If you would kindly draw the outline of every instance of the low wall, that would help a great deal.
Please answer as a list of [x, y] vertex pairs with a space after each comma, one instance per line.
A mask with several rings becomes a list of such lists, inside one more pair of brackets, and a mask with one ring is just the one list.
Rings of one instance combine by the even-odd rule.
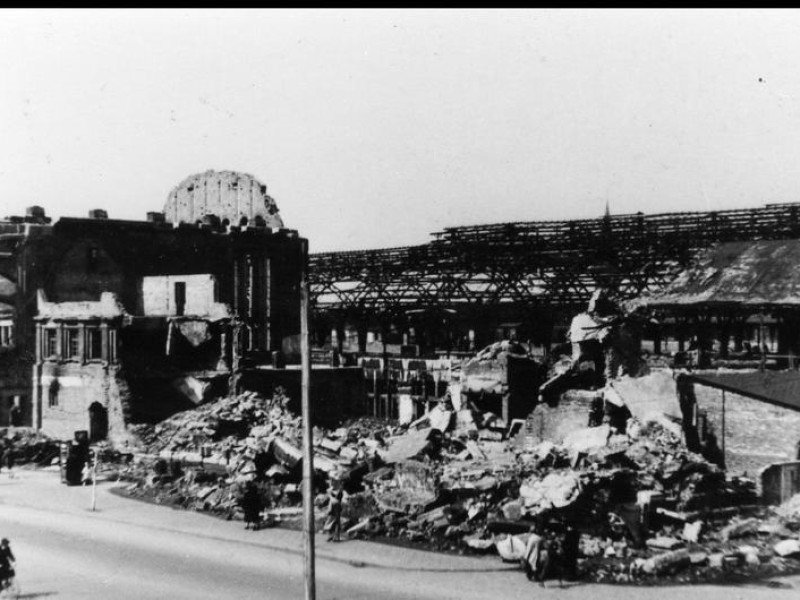
[[529, 435], [535, 445], [543, 441], [549, 441], [557, 444], [562, 442], [565, 436], [573, 432], [588, 427], [592, 399], [598, 394], [591, 392], [570, 391], [562, 395], [557, 406], [552, 407], [546, 404], [538, 404], [529, 417], [530, 430], [521, 432], [521, 436]]
[[[800, 412], [727, 392], [725, 392], [725, 443], [726, 467], [731, 474], [741, 474], [746, 472], [749, 476], [755, 478], [759, 470], [770, 464], [792, 461], [796, 459], [797, 445], [800, 440]], [[717, 389], [695, 384], [695, 392], [699, 410], [706, 412], [710, 429], [717, 437], [718, 443], [722, 448], [722, 391]]]

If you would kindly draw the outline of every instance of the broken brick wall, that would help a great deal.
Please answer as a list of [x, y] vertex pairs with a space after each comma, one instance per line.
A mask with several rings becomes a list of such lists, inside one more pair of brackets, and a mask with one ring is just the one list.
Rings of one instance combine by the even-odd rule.
[[552, 407], [546, 404], [538, 404], [531, 414], [529, 423], [532, 424], [532, 428], [528, 433], [534, 437], [532, 441], [535, 445], [543, 441], [549, 441], [555, 443], [563, 441], [564, 437], [574, 431], [587, 427], [588, 423], [591, 404], [591, 394], [571, 391], [562, 395], [557, 406]]
[[[747, 472], [750, 477], [755, 477], [760, 469], [770, 464], [795, 460], [797, 452], [797, 445], [800, 440], [800, 412], [726, 392], [725, 397], [725, 448], [727, 469], [732, 475]], [[722, 448], [722, 391], [704, 386], [694, 385], [699, 410], [706, 412], [710, 429], [717, 438], [718, 444]]]
[[29, 426], [32, 421], [30, 398], [30, 369], [31, 361], [29, 357], [24, 356], [15, 348], [0, 349], [0, 428], [9, 425], [11, 408], [17, 401], [21, 412], [20, 416], [22, 425]]
[[215, 316], [221, 312], [217, 305], [218, 285], [216, 280], [212, 274], [194, 274], [192, 275], [174, 275], [146, 276], [142, 278], [141, 287], [141, 296], [142, 306], [139, 313], [148, 316], [166, 316], [179, 314], [179, 308], [176, 303], [176, 284], [183, 284], [185, 288], [185, 302], [182, 307], [182, 314], [202, 316], [208, 315]]
[[643, 421], [650, 415], [663, 414], [676, 419], [681, 419], [682, 415], [678, 398], [675, 378], [672, 371], [664, 369], [665, 370], [654, 370], [648, 374], [640, 377], [630, 377], [626, 376], [613, 380], [611, 385], [631, 411], [632, 415]]
[[72, 439], [76, 430], [85, 430], [91, 432], [90, 407], [97, 402], [106, 412], [108, 439], [115, 442], [126, 439], [124, 409], [126, 388], [119, 379], [119, 367], [100, 363], [81, 364], [77, 363], [43, 363], [41, 378], [41, 415], [43, 432], [58, 439]]

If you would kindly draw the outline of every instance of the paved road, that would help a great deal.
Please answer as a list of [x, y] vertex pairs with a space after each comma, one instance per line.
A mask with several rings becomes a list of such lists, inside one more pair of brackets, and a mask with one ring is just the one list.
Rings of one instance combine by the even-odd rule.
[[[19, 561], [18, 570], [24, 598], [85, 599], [275, 599], [304, 598], [301, 533], [279, 529], [246, 532], [239, 522], [226, 522], [203, 515], [136, 502], [110, 494], [111, 483], [98, 485], [97, 512], [90, 511], [91, 489], [62, 486], [56, 472], [18, 470], [15, 480], [0, 474], [0, 534], [10, 538]], [[448, 556], [357, 541], [328, 545], [320, 535], [317, 539], [317, 596], [320, 600], [383, 599], [509, 599], [531, 598], [643, 600], [675, 597], [684, 600], [735, 600], [739, 598], [796, 598], [800, 589], [800, 577], [782, 580], [789, 589], [772, 589], [759, 585], [740, 587], [703, 586], [663, 588], [642, 588], [587, 585], [543, 588], [530, 584], [516, 568], [504, 565], [497, 559]]]

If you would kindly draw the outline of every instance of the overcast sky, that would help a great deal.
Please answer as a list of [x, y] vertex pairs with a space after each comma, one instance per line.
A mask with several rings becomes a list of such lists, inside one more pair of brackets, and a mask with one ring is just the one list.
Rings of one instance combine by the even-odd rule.
[[246, 171], [266, 183], [287, 225], [309, 238], [312, 251], [422, 244], [443, 227], [493, 222], [598, 217], [609, 201], [612, 213], [729, 209], [800, 200], [800, 12], [796, 10], [306, 10], [216, 11], [194, 10], [5, 10], [0, 11], [0, 217], [23, 213], [26, 206], [40, 204], [53, 216], [84, 216], [91, 208], [105, 208], [112, 218], [143, 219], [147, 211], [161, 210], [169, 190], [190, 174], [210, 169]]

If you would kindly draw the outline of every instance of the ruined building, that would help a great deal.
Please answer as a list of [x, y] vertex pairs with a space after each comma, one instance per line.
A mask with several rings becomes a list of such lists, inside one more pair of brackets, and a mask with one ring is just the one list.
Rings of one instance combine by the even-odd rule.
[[240, 370], [271, 362], [279, 351], [291, 362], [299, 329], [299, 283], [308, 243], [294, 231], [284, 228], [274, 200], [266, 194], [266, 187], [250, 175], [210, 171], [189, 177], [170, 193], [162, 212], [149, 212], [146, 221], [113, 220], [102, 210], [91, 211], [88, 218], [63, 218], [51, 224], [40, 208], [23, 218], [10, 217], [0, 227], [5, 245], [0, 264], [0, 327], [12, 327], [0, 354], [0, 377], [4, 377], [0, 405], [0, 425], [7, 424], [11, 405], [20, 405], [22, 421], [61, 438], [70, 438], [75, 430], [88, 430], [92, 439], [123, 439], [128, 423], [154, 421], [201, 401], [211, 393], [226, 393]]
[[[487, 224], [446, 228], [425, 244], [407, 247], [319, 253], [310, 257], [310, 289], [315, 308], [312, 328], [317, 342], [346, 351], [368, 352], [375, 337], [399, 349], [428, 356], [437, 351], [475, 351], [498, 339], [515, 338], [545, 348], [564, 341], [572, 317], [583, 310], [597, 288], [610, 288], [623, 300], [663, 290], [701, 251], [721, 242], [800, 239], [800, 202], [743, 209], [703, 212], [610, 215], [592, 219]], [[645, 331], [645, 340], [652, 340], [658, 331]]]

